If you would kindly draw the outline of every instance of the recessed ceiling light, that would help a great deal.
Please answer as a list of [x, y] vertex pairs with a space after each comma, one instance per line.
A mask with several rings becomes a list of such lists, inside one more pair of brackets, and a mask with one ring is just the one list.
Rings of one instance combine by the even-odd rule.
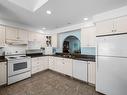
[[49, 10], [47, 10], [46, 13], [50, 15], [51, 14], [53, 13]]
[[44, 27], [41, 29], [46, 30], [46, 28]]
[[85, 21], [89, 20], [87, 19], [89, 18], [84, 18]]

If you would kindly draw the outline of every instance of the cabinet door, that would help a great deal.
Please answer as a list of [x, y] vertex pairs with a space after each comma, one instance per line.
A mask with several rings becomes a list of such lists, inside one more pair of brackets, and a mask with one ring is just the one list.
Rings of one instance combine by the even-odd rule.
[[40, 67], [41, 65], [43, 67], [43, 71], [44, 70], [48, 69], [49, 59], [49, 57], [47, 56], [43, 57], [40, 57], [39, 59], [40, 63]]
[[23, 41], [26, 42], [28, 41], [28, 32], [24, 30], [19, 29], [18, 34], [18, 39]]
[[51, 57], [50, 55], [49, 60], [49, 66], [48, 64], [49, 69], [54, 70], [55, 70], [55, 57]]
[[96, 80], [96, 63], [94, 62], [88, 62], [88, 82], [92, 84], [95, 84]]
[[63, 73], [67, 75], [72, 76], [72, 59], [70, 59], [64, 58], [62, 72], [63, 70]]
[[1, 62], [0, 65], [0, 85], [2, 85], [6, 84], [7, 81], [6, 76], [7, 76], [6, 69], [7, 71], [6, 67], [6, 63], [5, 62]]
[[52, 37], [52, 47], [56, 47], [57, 49], [57, 34], [53, 34]]
[[5, 27], [4, 26], [0, 26], [0, 46], [5, 46]]
[[32, 74], [34, 74], [40, 71], [40, 67], [39, 58], [32, 58], [31, 61], [32, 59], [31, 63], [32, 61]]
[[9, 40], [17, 40], [17, 37], [18, 29], [10, 27], [6, 27], [6, 39]]
[[37, 39], [36, 33], [34, 32], [29, 32], [29, 41], [36, 41]]
[[118, 33], [123, 33], [127, 32], [127, 16], [123, 17], [121, 17], [117, 19], [117, 30], [116, 28], [117, 32]]
[[87, 29], [83, 28], [81, 30], [81, 47], [87, 47], [89, 44], [89, 33], [87, 33]]
[[95, 45], [95, 41], [96, 43], [95, 38], [96, 35], [95, 34], [96, 28], [95, 27], [92, 27], [88, 28], [83, 28], [81, 32], [81, 47], [94, 47]]
[[89, 81], [87, 79], [87, 62], [85, 61], [73, 60], [73, 77], [83, 81], [87, 81], [85, 82]]
[[35, 35], [34, 36], [36, 41], [41, 42], [42, 40], [42, 34], [40, 33], [35, 33]]
[[89, 36], [89, 47], [95, 47], [96, 43], [95, 45], [96, 41], [96, 37], [95, 32], [96, 34], [96, 28], [94, 27], [92, 27], [88, 29], [89, 34], [88, 32]]
[[44, 35], [40, 33], [34, 32], [29, 32], [29, 41], [32, 41], [43, 42], [44, 38]]
[[64, 63], [63, 62], [63, 58], [56, 57], [56, 71], [62, 73], [63, 73], [63, 67]]
[[114, 31], [111, 30], [114, 30], [115, 26], [114, 27], [115, 20], [113, 19], [114, 20], [109, 20], [101, 22], [96, 23], [96, 35], [102, 35], [113, 34]]

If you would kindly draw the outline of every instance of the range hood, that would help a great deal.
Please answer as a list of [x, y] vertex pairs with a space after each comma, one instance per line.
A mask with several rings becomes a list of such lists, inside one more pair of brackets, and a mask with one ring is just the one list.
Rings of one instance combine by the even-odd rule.
[[28, 43], [28, 42], [20, 40], [6, 40], [6, 44], [15, 45], [27, 45]]

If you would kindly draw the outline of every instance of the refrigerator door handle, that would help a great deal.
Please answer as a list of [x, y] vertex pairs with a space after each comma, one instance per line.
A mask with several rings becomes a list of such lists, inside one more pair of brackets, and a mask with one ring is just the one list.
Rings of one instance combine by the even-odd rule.
[[96, 65], [97, 70], [97, 72], [99, 67], [98, 60], [98, 44], [97, 42], [96, 54], [96, 61], [97, 67]]

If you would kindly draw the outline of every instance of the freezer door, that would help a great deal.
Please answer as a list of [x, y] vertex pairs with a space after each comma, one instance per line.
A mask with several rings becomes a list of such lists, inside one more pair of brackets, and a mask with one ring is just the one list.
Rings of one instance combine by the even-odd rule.
[[127, 95], [127, 58], [121, 58], [113, 57], [109, 57], [99, 56], [98, 58], [97, 56], [97, 61], [98, 61], [97, 65], [96, 74], [96, 90], [99, 92], [103, 93], [107, 95]]
[[122, 57], [127, 57], [127, 34], [122, 34], [124, 35], [117, 35], [111, 36], [97, 37], [97, 48], [98, 50], [97, 55], [113, 56]]

